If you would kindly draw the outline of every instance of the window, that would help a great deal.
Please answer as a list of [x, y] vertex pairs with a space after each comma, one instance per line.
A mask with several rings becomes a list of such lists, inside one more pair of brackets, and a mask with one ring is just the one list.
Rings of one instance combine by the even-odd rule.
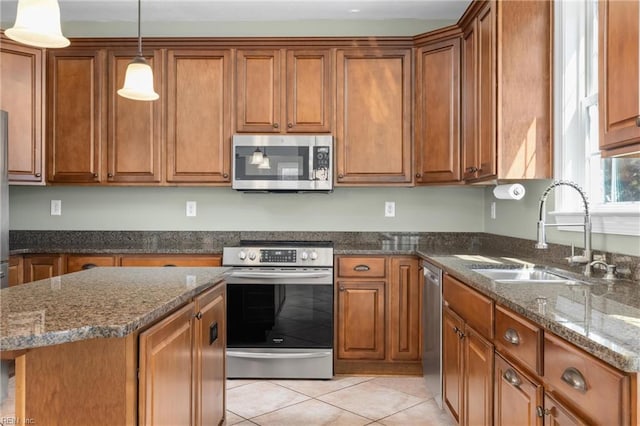
[[[556, 128], [554, 137], [556, 141], [556, 176], [561, 179], [570, 180], [580, 184], [588, 194], [594, 232], [629, 235], [640, 235], [640, 158], [601, 158], [599, 148], [598, 75], [598, 32], [597, 0], [555, 2], [556, 24], [555, 34], [556, 44], [555, 99]], [[558, 223], [580, 222], [582, 214], [581, 200], [576, 192], [566, 188], [559, 188], [556, 194], [556, 214]], [[561, 228], [565, 230], [580, 230], [572, 227]]]

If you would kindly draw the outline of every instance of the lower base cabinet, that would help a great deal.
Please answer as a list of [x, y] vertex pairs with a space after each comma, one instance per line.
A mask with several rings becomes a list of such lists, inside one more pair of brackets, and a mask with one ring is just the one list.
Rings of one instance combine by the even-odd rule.
[[510, 426], [514, 425], [527, 426], [539, 426], [543, 425], [543, 420], [539, 415], [539, 408], [542, 404], [543, 389], [541, 384], [532, 380], [497, 353], [495, 354], [494, 425], [499, 426]]
[[195, 300], [140, 334], [139, 343], [140, 356], [139, 375], [139, 425], [177, 424], [194, 425], [220, 425], [224, 423], [225, 407], [225, 294], [225, 285], [219, 285], [199, 296]]

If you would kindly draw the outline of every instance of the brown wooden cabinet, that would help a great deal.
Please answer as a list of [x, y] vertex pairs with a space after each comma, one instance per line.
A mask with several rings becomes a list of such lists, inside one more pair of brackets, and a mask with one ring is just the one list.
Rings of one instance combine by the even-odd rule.
[[[118, 95], [117, 90], [123, 87], [126, 69], [136, 53], [132, 50], [113, 50], [108, 52], [108, 62], [107, 153], [107, 181], [117, 183], [158, 183], [162, 180], [161, 163], [161, 157], [163, 141], [162, 136], [162, 103], [157, 101], [145, 102], [128, 99]], [[144, 55], [148, 63], [153, 69], [154, 88], [162, 93], [163, 81], [163, 52], [158, 49]]]
[[542, 412], [544, 416], [544, 424], [547, 426], [584, 426], [590, 424], [582, 420], [574, 413], [564, 405], [549, 395], [545, 393], [544, 398], [544, 402], [545, 408]]
[[24, 283], [50, 278], [60, 275], [64, 272], [62, 259], [62, 255], [26, 255], [24, 258]]
[[454, 418], [462, 425], [493, 424], [493, 356], [494, 348], [491, 339], [493, 335], [493, 302], [449, 275], [445, 273], [443, 281], [443, 296], [444, 300], [443, 321], [443, 401]]
[[336, 144], [335, 169], [338, 185], [379, 184], [411, 185], [412, 181], [411, 110], [411, 51], [407, 49], [366, 49], [354, 50], [338, 49], [337, 54]]
[[236, 131], [241, 132], [276, 133], [295, 132], [306, 132], [325, 133], [331, 131], [331, 119], [330, 115], [331, 101], [331, 58], [330, 51], [326, 49], [263, 49], [247, 50], [241, 49], [237, 51], [236, 72], [237, 79], [236, 88]]
[[173, 183], [230, 183], [231, 145], [231, 50], [186, 50], [172, 49], [167, 52], [167, 106], [166, 181]]
[[66, 266], [65, 273], [70, 273], [90, 269], [96, 267], [109, 267], [118, 266], [118, 256], [112, 255], [66, 255]]
[[491, 0], [487, 2], [475, 2], [467, 11], [460, 22], [464, 33], [462, 47], [462, 156], [463, 178], [466, 182], [491, 179], [536, 179], [552, 177], [552, 49], [552, 3], [545, 1], [507, 2]]
[[53, 49], [48, 51], [47, 78], [47, 178], [49, 182], [60, 183], [99, 183], [104, 181], [102, 158], [105, 120], [106, 116], [105, 79], [106, 55], [103, 49], [70, 49]]
[[8, 278], [8, 285], [13, 286], [18, 285], [24, 283], [24, 264], [22, 256], [17, 255], [9, 257]]
[[602, 155], [614, 155], [637, 152], [640, 148], [640, 67], [640, 4], [634, 0], [600, 0], [598, 13], [599, 27], [599, 104], [600, 126], [600, 149], [605, 151]]
[[139, 424], [143, 425], [166, 424], [223, 425], [225, 413], [225, 337], [226, 333], [225, 284], [220, 284], [200, 295], [193, 301], [140, 334], [139, 341], [140, 360], [139, 369]]
[[361, 373], [366, 374], [382, 373], [393, 374], [417, 374], [421, 371], [420, 292], [419, 267], [418, 260], [413, 257], [393, 256], [389, 257], [377, 256], [341, 256], [337, 258], [336, 283], [336, 320], [335, 335], [336, 349], [334, 369], [337, 374]]
[[538, 414], [538, 409], [543, 403], [543, 389], [540, 383], [532, 379], [502, 357], [496, 353], [495, 362], [494, 425], [501, 426], [521, 425], [526, 426], [539, 426], [543, 425], [543, 419]]
[[41, 49], [25, 46], [11, 41], [2, 35], [0, 39], [0, 110], [8, 111], [8, 177], [10, 183], [21, 183], [44, 184], [44, 84], [43, 53]]
[[[460, 46], [461, 40], [457, 27], [418, 48], [416, 55], [415, 101], [415, 160], [416, 184], [454, 182], [461, 181], [460, 162]], [[449, 33], [457, 34], [452, 37]]]
[[139, 267], [178, 267], [216, 267], [221, 266], [221, 255], [160, 255], [150, 254], [148, 255], [122, 255], [119, 266], [128, 267], [134, 266]]

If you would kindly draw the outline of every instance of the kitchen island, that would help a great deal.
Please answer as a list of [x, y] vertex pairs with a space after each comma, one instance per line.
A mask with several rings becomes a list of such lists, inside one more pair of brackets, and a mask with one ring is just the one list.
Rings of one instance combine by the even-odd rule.
[[0, 349], [4, 358], [16, 358], [16, 419], [37, 424], [80, 424], [87, 425], [155, 423], [175, 420], [189, 424], [206, 417], [208, 425], [214, 417], [216, 424], [222, 421], [224, 413], [225, 275], [228, 268], [95, 268], [0, 290]]

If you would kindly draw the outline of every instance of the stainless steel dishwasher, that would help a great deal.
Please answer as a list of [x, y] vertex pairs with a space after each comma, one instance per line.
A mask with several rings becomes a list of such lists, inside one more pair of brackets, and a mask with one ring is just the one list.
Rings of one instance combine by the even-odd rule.
[[437, 404], [442, 410], [442, 362], [441, 358], [442, 350], [442, 329], [441, 325], [442, 313], [442, 270], [429, 262], [423, 260], [422, 264], [424, 275], [423, 308], [422, 315], [423, 339], [423, 374], [428, 388], [432, 393]]

